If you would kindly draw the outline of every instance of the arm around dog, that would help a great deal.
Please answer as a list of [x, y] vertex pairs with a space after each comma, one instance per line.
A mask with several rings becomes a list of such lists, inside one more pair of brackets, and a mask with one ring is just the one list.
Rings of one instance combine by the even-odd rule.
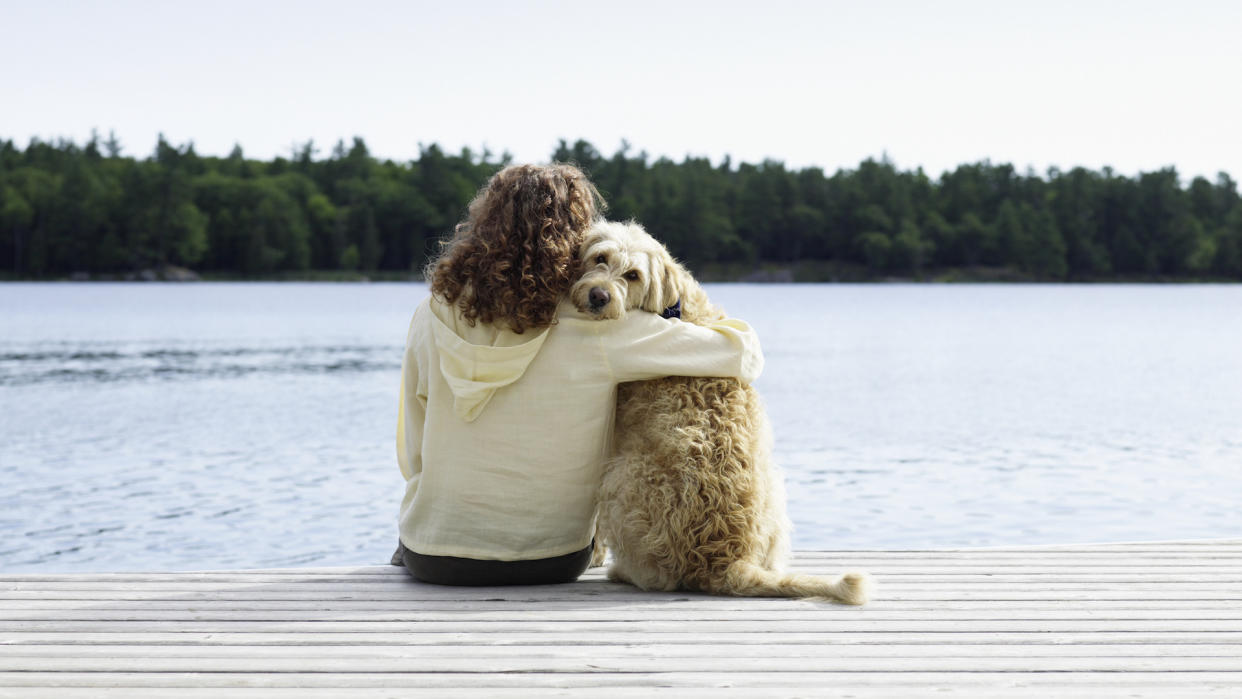
[[714, 376], [736, 378], [747, 384], [757, 379], [762, 370], [764, 361], [758, 336], [748, 324], [738, 319], [723, 319], [703, 326], [660, 317], [652, 313], [633, 312], [618, 320], [599, 323], [600, 337], [607, 359], [617, 382], [643, 380], [667, 376]]

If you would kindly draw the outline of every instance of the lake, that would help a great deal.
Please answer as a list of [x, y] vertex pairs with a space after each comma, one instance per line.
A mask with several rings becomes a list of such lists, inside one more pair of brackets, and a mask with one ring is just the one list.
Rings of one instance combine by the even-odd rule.
[[[1242, 285], [751, 285], [708, 285], [715, 300], [759, 330], [768, 365], [757, 385], [770, 410], [798, 548], [911, 548], [1240, 537], [1242, 527]], [[386, 563], [396, 540], [396, 510], [403, 486], [394, 457], [397, 386], [403, 341], [411, 311], [427, 293], [422, 284], [9, 284], [0, 287], [0, 571], [188, 570], [187, 569]]]

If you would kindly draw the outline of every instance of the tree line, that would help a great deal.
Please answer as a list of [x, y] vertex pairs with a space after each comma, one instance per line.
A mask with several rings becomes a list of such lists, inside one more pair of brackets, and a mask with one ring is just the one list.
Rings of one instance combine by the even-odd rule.
[[[609, 157], [585, 141], [559, 144], [551, 159], [576, 163], [590, 175], [608, 201], [610, 219], [637, 218], [694, 269], [721, 263], [750, 266], [823, 260], [846, 266], [870, 277], [921, 277], [937, 270], [964, 268], [1001, 270], [1030, 279], [1185, 278], [1242, 279], [1242, 203], [1236, 182], [1223, 172], [1212, 181], [1198, 176], [1185, 185], [1172, 167], [1127, 178], [1107, 168], [1017, 172], [1012, 165], [984, 162], [962, 165], [935, 178], [921, 170], [901, 171], [886, 159], [867, 159], [852, 170], [790, 169], [778, 161], [735, 164], [727, 157], [717, 165], [705, 158], [655, 159], [624, 144]], [[87, 143], [31, 141], [25, 148], [0, 139], [0, 270], [16, 278], [47, 278], [82, 272], [103, 275], [174, 265], [204, 272], [256, 277], [316, 270], [417, 272], [459, 219], [478, 188], [511, 157], [466, 149], [452, 155], [433, 145], [420, 147], [419, 158], [403, 162], [375, 158], [361, 138], [338, 143], [322, 158], [310, 141], [271, 161], [248, 159], [238, 146], [226, 157], [200, 156], [191, 144], [176, 146], [160, 137], [152, 154], [144, 159], [125, 155], [115, 138], [94, 136]]]

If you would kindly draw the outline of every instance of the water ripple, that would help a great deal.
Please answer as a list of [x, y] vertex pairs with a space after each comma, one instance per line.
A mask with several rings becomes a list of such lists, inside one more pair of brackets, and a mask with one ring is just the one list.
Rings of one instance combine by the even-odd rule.
[[329, 345], [325, 346], [226, 347], [185, 349], [169, 348], [147, 349], [88, 349], [71, 347], [50, 350], [0, 351], [0, 386], [25, 386], [49, 383], [117, 383], [141, 381], [173, 381], [209, 378], [241, 378], [258, 375], [287, 375], [361, 373], [393, 370], [400, 367], [401, 347], [392, 345]]

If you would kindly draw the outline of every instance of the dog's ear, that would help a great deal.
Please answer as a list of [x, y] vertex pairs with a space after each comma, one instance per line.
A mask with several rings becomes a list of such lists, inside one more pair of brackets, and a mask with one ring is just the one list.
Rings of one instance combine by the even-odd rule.
[[666, 249], [661, 246], [648, 255], [649, 265], [647, 272], [649, 279], [644, 300], [642, 306], [643, 310], [655, 313], [661, 313], [678, 302], [682, 294], [682, 270]]
[[583, 238], [578, 250], [578, 254], [580, 266], [584, 269], [589, 269], [592, 265], [588, 263], [591, 249], [601, 241], [605, 236], [604, 230], [601, 225], [597, 224], [592, 226], [584, 233]]

